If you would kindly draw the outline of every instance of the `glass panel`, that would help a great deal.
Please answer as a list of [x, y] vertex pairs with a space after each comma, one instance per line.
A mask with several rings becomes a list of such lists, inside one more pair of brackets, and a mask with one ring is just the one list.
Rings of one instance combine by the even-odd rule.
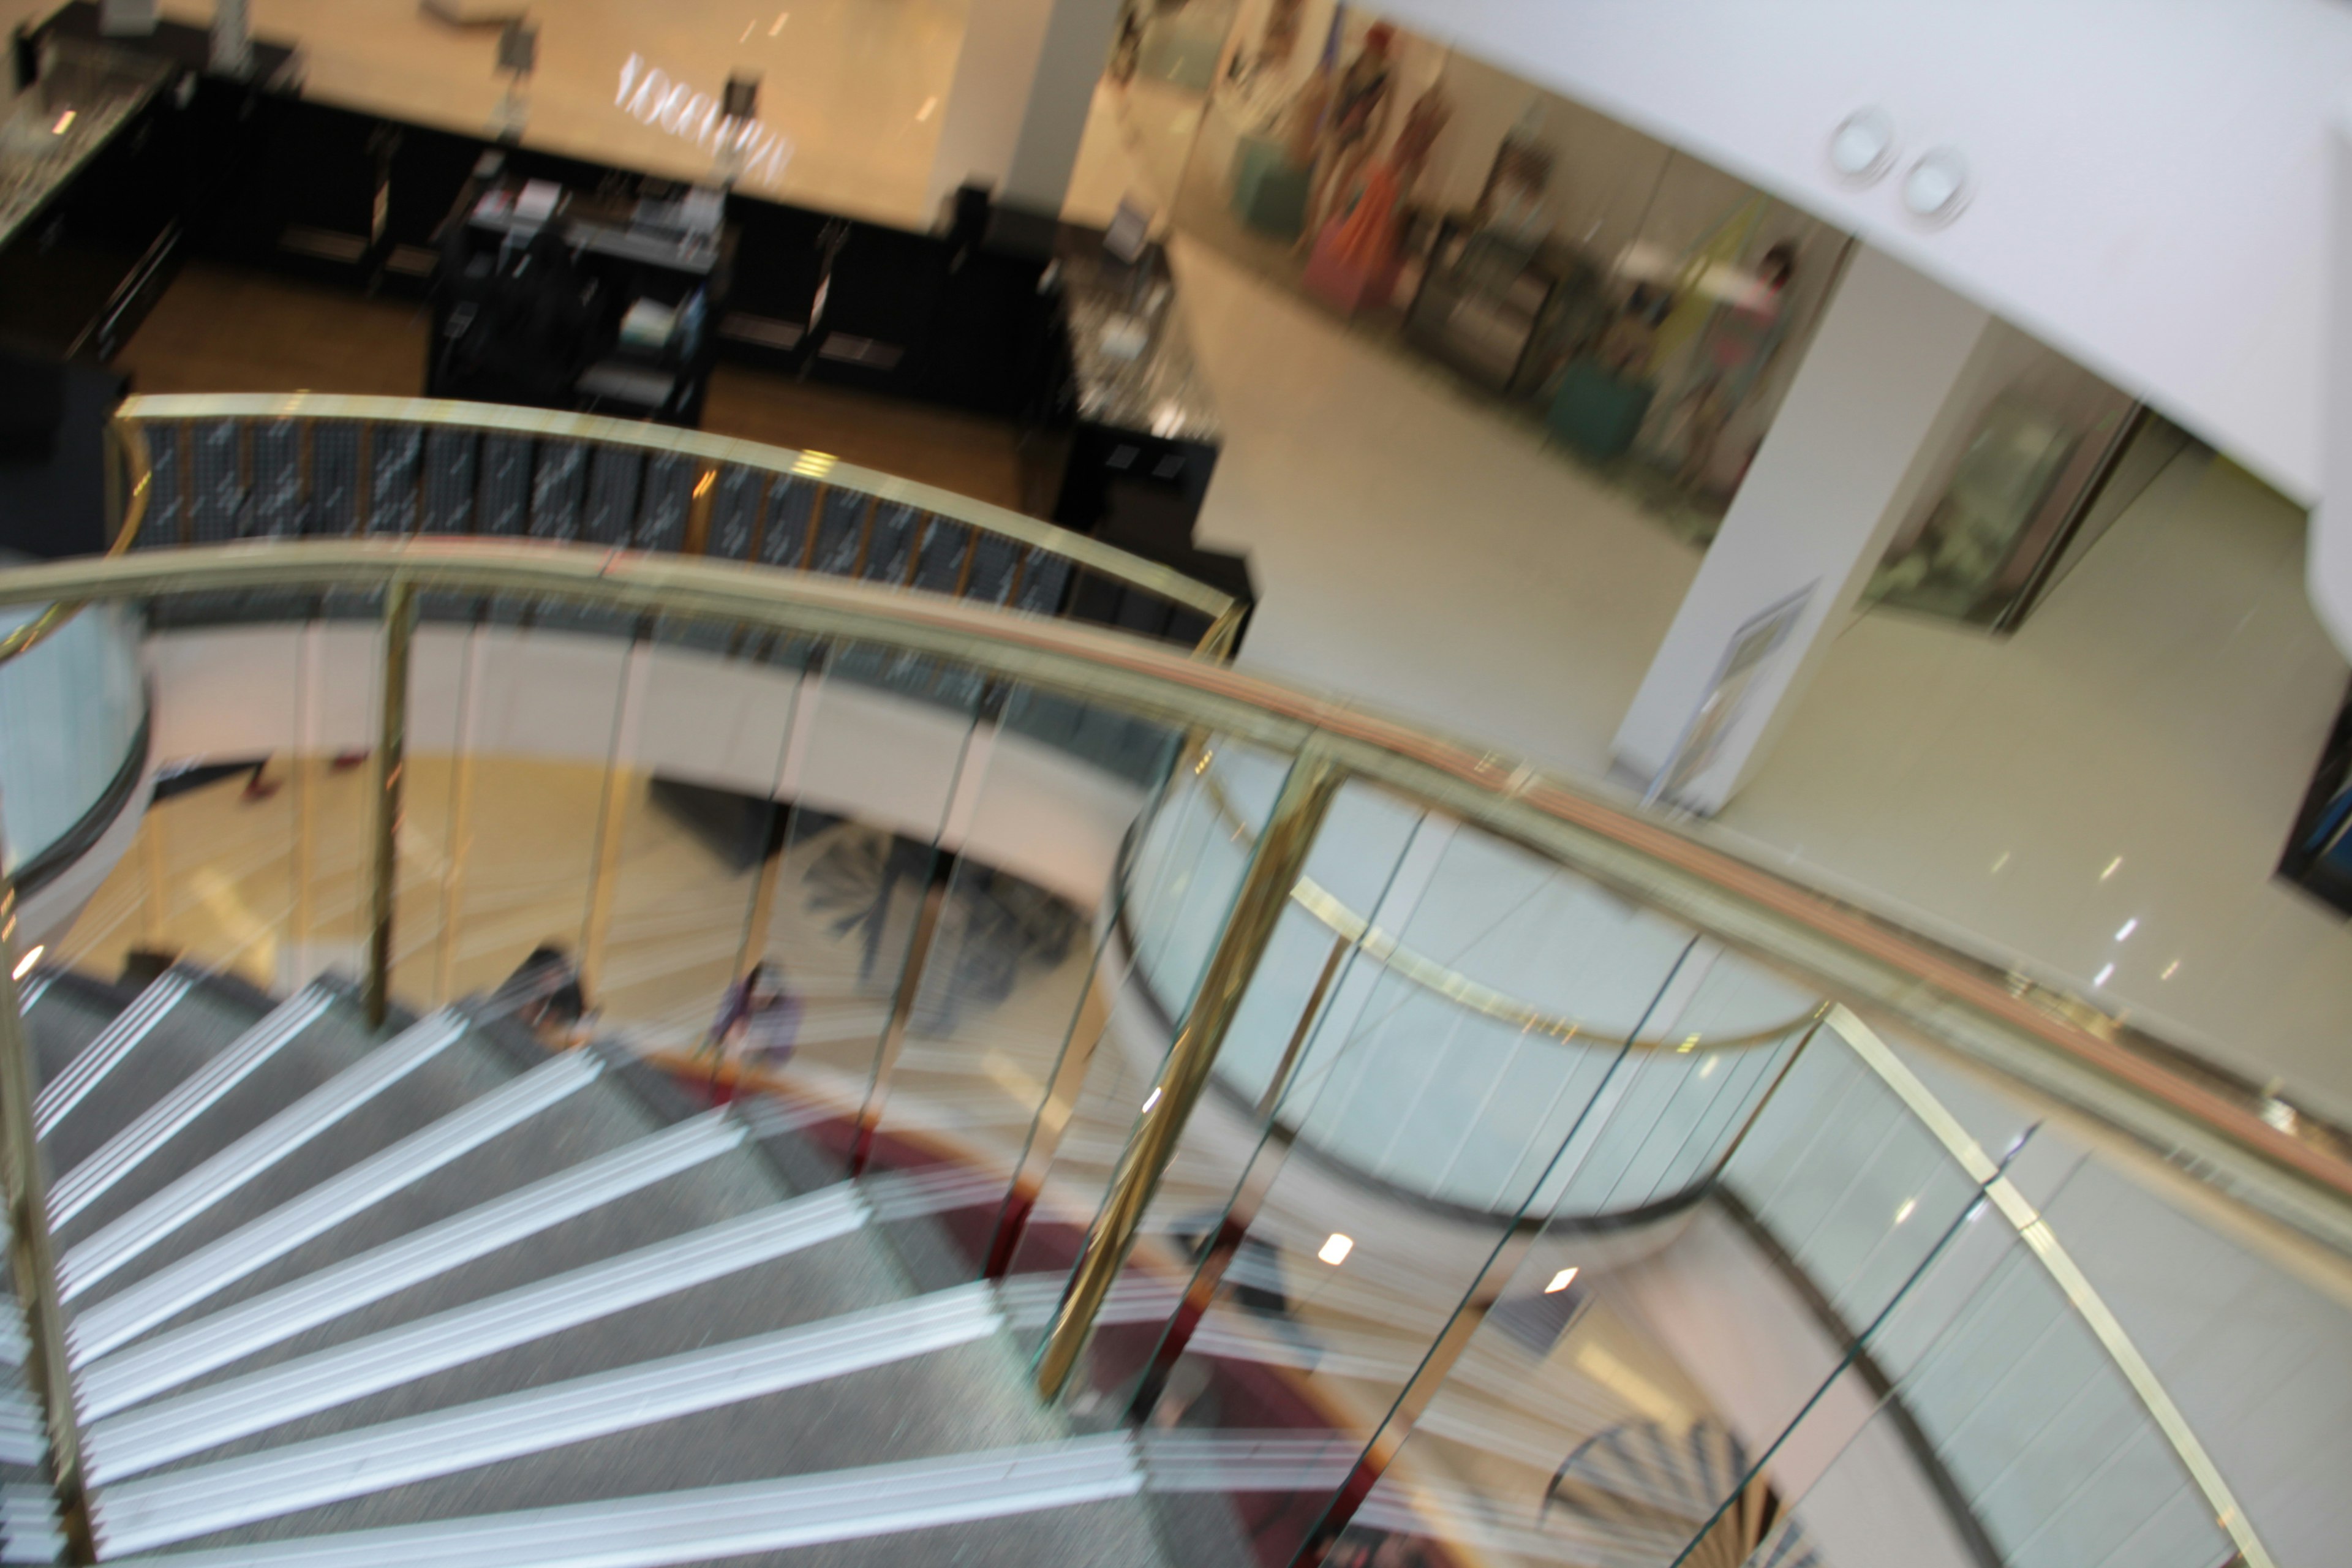
[[753, 949], [796, 1016], [784, 1030], [745, 1031], [732, 1055], [745, 1077], [805, 1126], [825, 1168], [810, 1179], [839, 1175], [859, 1143], [859, 1116], [888, 1100], [897, 1064], [879, 1056], [934, 879], [947, 871], [937, 851], [971, 751], [982, 691], [970, 672], [853, 644], [840, 647], [822, 664], [809, 664], [808, 649], [786, 640], [766, 651], [771, 669], [809, 668], [799, 679], [774, 796], [787, 805], [765, 926]]
[[954, 855], [943, 867], [939, 908], [868, 1170], [899, 1173], [908, 1195], [885, 1217], [910, 1221], [894, 1228], [909, 1268], [927, 1289], [979, 1277], [991, 1260], [1024, 1158], [1045, 1161], [1063, 1129], [1042, 1115], [1049, 1091], [1072, 1096], [1091, 1065], [1091, 1051], [1066, 1049], [1087, 1001], [1121, 846], [1157, 793], [1119, 775], [1171, 765], [1179, 737], [1152, 726], [1129, 731], [1138, 749], [1118, 773], [1089, 765], [1023, 732], [1037, 694], [1023, 687], [1007, 696], [1000, 717], [975, 731], [942, 842]]
[[1136, 944], [1135, 957], [1152, 997], [1172, 1017], [1184, 1013], [1218, 939], [1259, 833], [1280, 789], [1287, 761], [1249, 745], [1212, 736], [1178, 762], [1166, 795], [1133, 850], [1127, 918]]
[[604, 1026], [635, 1050], [704, 1087], [711, 1082], [710, 1037], [746, 967], [744, 954], [768, 865], [783, 825], [776, 793], [801, 683], [795, 668], [708, 652], [701, 624], [671, 626], [685, 637], [634, 645], [613, 745], [616, 771], [606, 809], [619, 813], [618, 824], [607, 826], [590, 930], [601, 929], [597, 970]]
[[[99, 806], [123, 774], [148, 710], [139, 658], [139, 627], [118, 606], [100, 605], [88, 607], [37, 647], [0, 668], [0, 731], [17, 742], [0, 750], [0, 813], [5, 813], [6, 869], [12, 874], [69, 835]], [[44, 613], [39, 606], [26, 606], [0, 612], [0, 636], [13, 631]], [[41, 744], [21, 743], [37, 735]]]
[[[1129, 1398], [1139, 1377], [1154, 1422], [1227, 1447], [1283, 1431], [1311, 1461], [1285, 1473], [1190, 1489], [1200, 1500], [1169, 1506], [1181, 1530], [1224, 1508], [1263, 1561], [1287, 1561], [1322, 1514], [1351, 1464], [1411, 1386], [1469, 1292], [1486, 1277], [1526, 1205], [1557, 1200], [1572, 1161], [1623, 1107], [1612, 1087], [1625, 1053], [1556, 1041], [1458, 1003], [1360, 950], [1342, 958], [1269, 1124], [1239, 1093], [1212, 1095], [1196, 1110], [1130, 1267], [1131, 1289], [1196, 1276], [1204, 1293], [1154, 1352], [1135, 1334], [1098, 1334], [1085, 1368], [1087, 1387], [1105, 1406]], [[1443, 818], [1419, 819], [1368, 790], [1342, 797], [1309, 859], [1307, 880], [1362, 899], [1377, 927], [1415, 950], [1454, 962], [1496, 956], [1530, 902], [1543, 898], [1549, 869]], [[1251, 986], [1245, 1020], [1264, 992], [1282, 1004], [1234, 1031], [1240, 1082], [1265, 1085], [1267, 1036], [1289, 1037], [1332, 950], [1332, 931], [1294, 905]], [[1687, 935], [1648, 954], [1651, 996], [1632, 1003], [1627, 1029], [1654, 1009], [1692, 948]], [[1605, 1005], [1642, 958], [1622, 952], [1593, 998]]]
[[[578, 962], [596, 866], [606, 766], [621, 715], [631, 645], [613, 637], [487, 624], [466, 634], [465, 663], [447, 666], [451, 720], [427, 733], [449, 735], [457, 764], [436, 780], [429, 764], [422, 772], [426, 786], [409, 808], [429, 811], [434, 797], [449, 801], [444, 819], [456, 865], [441, 889], [439, 930], [454, 933], [434, 958], [430, 986], [457, 998], [495, 991], [537, 948], [553, 947]], [[589, 975], [586, 1001], [598, 1005], [598, 976]], [[454, 713], [462, 700], [463, 730]]]

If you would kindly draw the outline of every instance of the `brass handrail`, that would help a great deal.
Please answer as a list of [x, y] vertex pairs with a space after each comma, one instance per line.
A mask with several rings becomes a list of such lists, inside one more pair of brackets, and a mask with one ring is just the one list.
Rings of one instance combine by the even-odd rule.
[[304, 393], [286, 394], [193, 394], [138, 395], [124, 400], [115, 418], [130, 429], [147, 423], [232, 420], [305, 420], [429, 426], [625, 447], [820, 481], [962, 523], [1065, 559], [1076, 566], [1158, 595], [1206, 616], [1212, 624], [1198, 650], [1210, 658], [1227, 654], [1244, 607], [1233, 596], [1167, 567], [1038, 519], [942, 489], [847, 463], [833, 456], [626, 419], [500, 405], [423, 398]]
[[898, 646], [1120, 708], [1178, 728], [1195, 726], [1294, 754], [1312, 738], [1347, 769], [1634, 895], [1751, 955], [1788, 968], [2154, 1144], [2200, 1160], [2236, 1193], [2344, 1252], [2352, 1247], [2352, 1165], [2273, 1127], [2249, 1109], [2016, 996], [1974, 971], [1812, 891], [1546, 777], [1530, 765], [1325, 698], [1154, 647], [1117, 632], [807, 574], [601, 548], [440, 537], [390, 540], [257, 541], [26, 565], [0, 572], [0, 605], [274, 588], [377, 587], [405, 580], [426, 589], [575, 597], [608, 606]]
[[[118, 556], [131, 548], [145, 518], [152, 485], [152, 470], [142, 433], [134, 426], [111, 421], [104, 432], [104, 464], [109, 513], [115, 510], [111, 502], [126, 460], [130, 465], [131, 483], [125, 500], [122, 521], [105, 554]], [[0, 664], [5, 664], [45, 641], [59, 630], [84, 607], [80, 601], [58, 601], [48, 605], [40, 615], [0, 638]]]

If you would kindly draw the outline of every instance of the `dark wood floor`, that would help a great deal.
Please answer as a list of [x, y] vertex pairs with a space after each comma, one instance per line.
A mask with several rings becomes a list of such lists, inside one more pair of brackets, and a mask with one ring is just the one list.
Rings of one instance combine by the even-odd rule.
[[[114, 363], [142, 393], [309, 392], [421, 396], [429, 332], [428, 310], [410, 302], [362, 296], [242, 269], [199, 263], [184, 268]], [[713, 375], [703, 426], [712, 433], [830, 454], [842, 459], [1012, 508], [1021, 504], [1015, 429], [1003, 422], [819, 386], [725, 364]]]

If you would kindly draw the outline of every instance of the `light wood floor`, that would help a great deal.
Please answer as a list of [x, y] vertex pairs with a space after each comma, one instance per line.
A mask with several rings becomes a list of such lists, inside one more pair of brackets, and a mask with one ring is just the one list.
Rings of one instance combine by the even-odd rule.
[[[408, 301], [366, 297], [229, 267], [195, 262], [179, 274], [114, 363], [140, 393], [309, 392], [421, 396], [431, 327], [427, 307]], [[737, 366], [721, 365], [713, 376], [703, 425], [711, 433], [830, 454], [845, 460], [1011, 508], [1021, 505], [1016, 433], [1009, 423], [821, 386]]]

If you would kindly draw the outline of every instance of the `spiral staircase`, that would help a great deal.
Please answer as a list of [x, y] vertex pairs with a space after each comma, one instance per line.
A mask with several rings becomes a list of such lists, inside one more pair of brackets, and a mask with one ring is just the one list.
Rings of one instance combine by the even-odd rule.
[[[1141, 1514], [1138, 1462], [1124, 1438], [1078, 1439], [1029, 1393], [1005, 1327], [1048, 1309], [1059, 1284], [1018, 1280], [918, 1294], [870, 1225], [920, 1216], [942, 1200], [917, 1181], [799, 1190], [785, 1173], [808, 1162], [793, 1128], [730, 1109], [698, 1110], [659, 1077], [591, 1047], [551, 1055], [492, 1001], [372, 1032], [345, 988], [327, 979], [277, 1005], [230, 982], [174, 967], [133, 994], [73, 973], [44, 973], [26, 986], [71, 1361], [79, 1390], [94, 1542], [104, 1560], [194, 1564], [538, 1564], [730, 1562], [948, 1563], [1163, 1561]], [[37, 1423], [13, 1384], [4, 1405], [10, 1563], [56, 1560], [55, 1520], [42, 1517]]]

